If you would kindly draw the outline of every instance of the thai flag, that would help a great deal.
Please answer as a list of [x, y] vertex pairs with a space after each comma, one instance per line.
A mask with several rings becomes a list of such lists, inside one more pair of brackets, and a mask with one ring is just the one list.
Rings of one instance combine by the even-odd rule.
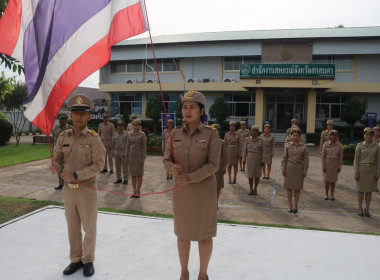
[[148, 28], [144, 0], [9, 0], [7, 7], [0, 21], [0, 52], [11, 56], [24, 64], [26, 85], [29, 93], [29, 97], [25, 104], [26, 108], [24, 115], [48, 136], [61, 106], [73, 90], [86, 78], [109, 61], [111, 53], [111, 46], [125, 39], [145, 32]]

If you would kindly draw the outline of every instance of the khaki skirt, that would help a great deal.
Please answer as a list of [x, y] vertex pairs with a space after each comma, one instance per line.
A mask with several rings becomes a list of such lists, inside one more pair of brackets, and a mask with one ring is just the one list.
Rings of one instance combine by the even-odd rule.
[[303, 169], [304, 165], [301, 163], [297, 163], [287, 162], [286, 166], [286, 170], [284, 182], [284, 188], [292, 190], [302, 190], [303, 188], [304, 177], [303, 176]]
[[374, 164], [366, 165], [368, 164], [359, 164], [359, 180], [355, 181], [355, 185], [358, 191], [361, 192], [372, 192], [375, 190], [377, 183], [375, 176], [376, 177], [377, 170], [376, 169], [376, 165]]

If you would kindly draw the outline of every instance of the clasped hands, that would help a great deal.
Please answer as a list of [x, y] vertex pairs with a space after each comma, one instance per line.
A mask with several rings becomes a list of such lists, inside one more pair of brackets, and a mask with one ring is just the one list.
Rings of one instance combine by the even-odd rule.
[[181, 185], [182, 185], [186, 184], [190, 182], [190, 180], [186, 173], [183, 173], [182, 171], [182, 167], [180, 165], [176, 164], [172, 167], [172, 173], [176, 180], [176, 184]]
[[53, 174], [58, 174], [60, 175], [63, 180], [67, 182], [74, 182], [76, 181], [74, 176], [72, 172], [63, 172], [59, 174], [59, 170], [58, 171], [58, 166], [54, 165], [52, 165], [51, 167], [50, 165], [50, 170], [52, 173]]

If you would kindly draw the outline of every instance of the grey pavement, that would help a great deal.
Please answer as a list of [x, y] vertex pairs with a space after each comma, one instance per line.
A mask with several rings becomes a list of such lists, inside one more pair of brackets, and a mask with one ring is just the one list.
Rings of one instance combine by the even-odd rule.
[[[220, 197], [218, 215], [219, 220], [244, 222], [268, 225], [273, 224], [277, 225], [360, 232], [367, 232], [380, 234], [380, 193], [373, 192], [370, 210], [372, 218], [359, 217], [357, 213], [357, 194], [354, 187], [353, 172], [353, 167], [344, 165], [336, 185], [335, 195], [336, 201], [324, 200], [324, 185], [322, 181], [322, 173], [318, 149], [317, 147], [309, 147], [310, 159], [310, 167], [299, 202], [299, 213], [290, 215], [287, 211], [287, 203], [286, 192], [282, 186], [283, 180], [280, 167], [283, 145], [277, 145], [274, 158], [270, 180], [260, 180], [257, 196], [247, 196], [249, 187], [247, 178], [244, 173], [239, 171], [236, 185], [229, 185], [225, 175], [225, 186]], [[8, 167], [0, 168], [0, 195], [5, 196], [30, 198], [63, 202], [63, 193], [54, 189], [58, 182], [57, 176], [49, 173], [50, 159], [47, 159]], [[132, 188], [130, 182], [128, 185], [114, 184], [115, 174], [98, 174], [98, 187], [106, 190], [121, 193], [116, 194], [105, 191], [98, 191], [98, 199], [99, 207], [105, 207], [153, 213], [172, 214], [172, 201], [170, 192], [152, 195], [145, 195], [140, 199], [134, 199], [128, 198]], [[142, 192], [147, 193], [164, 191], [174, 187], [173, 181], [167, 181], [162, 162], [163, 156], [148, 156], [146, 160], [145, 171], [143, 179]], [[31, 143], [31, 137], [23, 136], [21, 141]]]

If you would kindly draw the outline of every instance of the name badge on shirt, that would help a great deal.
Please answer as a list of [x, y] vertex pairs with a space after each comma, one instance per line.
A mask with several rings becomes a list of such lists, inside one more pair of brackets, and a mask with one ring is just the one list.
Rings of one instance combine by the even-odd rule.
[[195, 142], [198, 143], [206, 143], [206, 140], [204, 139], [196, 139]]
[[61, 146], [65, 147], [69, 147], [71, 145], [69, 144], [64, 144]]
[[180, 139], [175, 139], [174, 142], [182, 142], [182, 140]]

